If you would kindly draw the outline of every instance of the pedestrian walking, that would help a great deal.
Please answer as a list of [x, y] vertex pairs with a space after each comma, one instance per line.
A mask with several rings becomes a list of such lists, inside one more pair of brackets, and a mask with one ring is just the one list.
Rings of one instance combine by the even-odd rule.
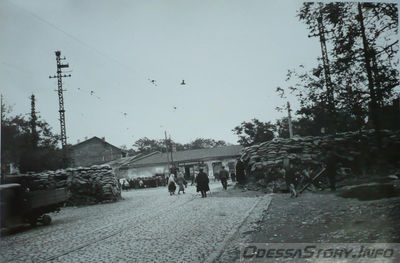
[[240, 157], [237, 161], [236, 166], [236, 180], [237, 180], [239, 184], [244, 184], [245, 180], [244, 168], [244, 164], [241, 159]]
[[177, 182], [179, 189], [178, 188], [178, 193], [179, 195], [182, 190], [183, 194], [185, 193], [184, 188], [185, 181], [183, 173], [180, 171], [178, 171], [177, 180]]
[[215, 183], [218, 179], [219, 181], [219, 173], [218, 172], [214, 172], [214, 181]]
[[197, 188], [197, 192], [201, 192], [202, 198], [206, 198], [207, 196], [206, 192], [210, 190], [209, 185], [209, 179], [206, 173], [204, 173], [202, 168], [200, 168], [199, 171], [199, 173], [196, 178]]
[[235, 182], [236, 180], [236, 175], [234, 171], [232, 169], [231, 174], [231, 178], [232, 182]]
[[194, 185], [196, 178], [198, 174], [198, 173], [199, 172], [194, 170], [192, 175], [191, 178], [191, 185]]
[[170, 176], [168, 180], [168, 188], [170, 195], [176, 194], [175, 193], [176, 189], [176, 185], [175, 181], [174, 174], [170, 174]]
[[229, 172], [226, 170], [225, 169], [223, 165], [222, 168], [219, 173], [219, 175], [221, 182], [222, 185], [225, 190], [227, 189], [227, 181], [229, 177]]

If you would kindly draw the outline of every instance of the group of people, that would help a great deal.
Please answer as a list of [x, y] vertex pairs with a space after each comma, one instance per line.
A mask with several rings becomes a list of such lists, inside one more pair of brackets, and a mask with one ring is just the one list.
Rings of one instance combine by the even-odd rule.
[[[182, 171], [178, 170], [177, 172], [171, 172], [168, 179], [168, 190], [170, 194], [170, 195], [174, 195], [177, 187], [178, 185], [178, 195], [181, 192], [185, 193], [185, 187], [187, 187], [187, 182], [184, 177], [184, 175]], [[201, 192], [202, 198], [208, 197], [207, 196], [206, 192], [210, 190], [209, 185], [209, 180], [208, 175], [204, 172], [203, 168], [199, 168], [199, 172], [195, 178], [194, 179], [195, 184], [196, 182], [197, 192]]]
[[183, 173], [180, 171], [178, 171], [176, 175], [173, 173], [170, 174], [168, 180], [168, 188], [170, 195], [176, 194], [175, 193], [176, 189], [176, 185], [178, 185], [179, 189], [178, 188], [178, 193], [179, 195], [182, 190], [183, 194], [185, 194], [185, 187], [187, 187], [187, 182], [184, 177]]
[[[240, 184], [245, 182], [244, 168], [244, 164], [239, 159], [236, 168], [236, 173], [232, 171], [230, 175], [223, 165], [221, 169], [218, 174], [218, 178], [221, 182], [223, 189], [227, 190], [227, 182], [230, 177], [234, 183], [236, 179]], [[178, 186], [178, 195], [181, 192], [185, 193], [185, 187], [187, 187], [187, 183], [185, 179], [182, 171], [178, 170], [172, 170], [168, 177], [168, 190], [170, 195], [174, 195]], [[192, 178], [192, 184], [195, 183], [197, 192], [201, 193], [202, 198], [207, 198], [207, 192], [210, 190], [209, 185], [209, 176], [205, 173], [203, 168], [199, 168], [199, 172], [195, 172]]]
[[165, 180], [159, 176], [153, 176], [151, 177], [141, 177], [129, 179], [120, 179], [119, 182], [122, 190], [137, 189], [145, 188], [149, 188], [161, 186], [165, 186], [167, 184], [163, 181]]

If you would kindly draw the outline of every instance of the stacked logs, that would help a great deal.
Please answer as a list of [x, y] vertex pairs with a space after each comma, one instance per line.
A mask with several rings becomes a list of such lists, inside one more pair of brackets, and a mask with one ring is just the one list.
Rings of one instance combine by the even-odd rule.
[[74, 205], [84, 205], [102, 202], [116, 201], [121, 198], [121, 188], [115, 175], [111, 167], [106, 165], [101, 166], [82, 167], [74, 168], [70, 168], [53, 171], [47, 171], [39, 173], [29, 173], [18, 177], [18, 179], [13, 181], [20, 183], [25, 188], [31, 191], [61, 188], [66, 187], [71, 193], [69, 201], [69, 204]]
[[354, 173], [363, 174], [376, 172], [380, 172], [386, 174], [394, 172], [400, 168], [400, 131], [381, 130], [379, 134], [370, 129], [369, 131], [340, 133], [335, 135], [298, 137], [296, 136], [291, 139], [281, 138], [276, 138], [270, 141], [248, 147], [243, 150], [241, 157], [245, 164], [247, 172], [250, 176], [261, 172], [262, 170], [264, 174], [272, 171], [276, 171], [282, 167], [283, 161], [286, 157], [294, 165], [295, 170], [301, 171], [307, 168], [313, 169], [324, 166], [326, 156], [328, 152], [333, 152], [337, 158], [339, 166], [351, 168]]

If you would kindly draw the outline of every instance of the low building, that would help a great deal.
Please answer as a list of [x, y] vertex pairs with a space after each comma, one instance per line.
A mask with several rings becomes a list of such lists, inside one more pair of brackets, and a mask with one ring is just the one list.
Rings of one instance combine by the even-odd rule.
[[186, 178], [190, 178], [199, 167], [200, 166], [204, 167], [209, 176], [214, 178], [214, 174], [218, 173], [222, 166], [231, 171], [234, 171], [237, 158], [238, 158], [243, 147], [239, 145], [233, 145], [231, 146], [227, 146], [205, 149], [201, 149], [181, 151], [170, 153], [166, 153], [156, 152], [143, 157], [137, 158], [121, 167], [118, 170], [119, 177], [129, 178], [148, 177], [158, 175], [164, 175], [173, 164], [184, 169]]
[[84, 166], [82, 167], [106, 163], [119, 158], [125, 157], [126, 153], [119, 148], [105, 141], [105, 137], [101, 139], [95, 136], [94, 137], [74, 145], [71, 148], [71, 156], [73, 163], [73, 167]]

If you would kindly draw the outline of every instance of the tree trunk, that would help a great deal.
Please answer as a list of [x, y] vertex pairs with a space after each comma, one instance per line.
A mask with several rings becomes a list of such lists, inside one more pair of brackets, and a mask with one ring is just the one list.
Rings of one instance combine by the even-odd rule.
[[324, 73], [326, 88], [326, 93], [328, 110], [329, 114], [332, 119], [328, 123], [328, 132], [335, 135], [336, 129], [336, 110], [334, 102], [334, 94], [333, 87], [331, 79], [329, 61], [326, 45], [325, 33], [322, 15], [318, 19], [318, 27], [320, 39], [322, 58], [323, 63]]
[[361, 4], [362, 3], [358, 3], [358, 13], [361, 33], [363, 45], [363, 53], [365, 62], [365, 66], [367, 73], [368, 85], [370, 96], [370, 114], [374, 127], [377, 131], [380, 129], [380, 125], [377, 113], [378, 108], [376, 96], [374, 87], [373, 80], [371, 65], [370, 58], [371, 60], [371, 54], [366, 36], [364, 23], [363, 18], [363, 14]]

